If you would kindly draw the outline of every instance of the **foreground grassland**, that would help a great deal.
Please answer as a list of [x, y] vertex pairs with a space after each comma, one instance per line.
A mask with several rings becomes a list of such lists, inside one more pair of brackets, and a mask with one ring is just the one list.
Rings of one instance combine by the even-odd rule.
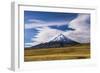
[[45, 61], [50, 60], [63, 60], [70, 59], [68, 60], [73, 59], [85, 59], [90, 58], [90, 45], [88, 44], [79, 44], [81, 45], [67, 46], [69, 47], [57, 48], [50, 48], [36, 49], [32, 48], [32, 49], [25, 48], [24, 53], [24, 60], [25, 62], [30, 61], [43, 61], [47, 60]]

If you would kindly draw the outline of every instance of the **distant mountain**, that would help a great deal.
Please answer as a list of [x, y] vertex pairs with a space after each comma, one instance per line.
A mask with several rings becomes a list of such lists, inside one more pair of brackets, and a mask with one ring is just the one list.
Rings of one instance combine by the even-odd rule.
[[39, 44], [31, 47], [32, 48], [56, 48], [60, 47], [71, 46], [76, 44], [80, 44], [79, 43], [68, 38], [64, 35], [62, 34], [60, 34], [53, 37], [53, 38], [48, 41], [49, 42]]
[[49, 42], [60, 42], [68, 44], [77, 43], [77, 42], [72, 40], [68, 38], [64, 35], [63, 34], [59, 34], [59, 35], [53, 37]]

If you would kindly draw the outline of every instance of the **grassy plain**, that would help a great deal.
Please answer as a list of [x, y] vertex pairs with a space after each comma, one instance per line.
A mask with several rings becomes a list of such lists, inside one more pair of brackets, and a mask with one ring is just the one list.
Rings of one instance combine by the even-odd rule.
[[80, 44], [76, 45], [70, 46], [59, 48], [44, 48], [40, 49], [30, 48], [25, 48], [24, 53], [24, 60], [25, 62], [32, 61], [41, 61], [56, 60], [65, 60], [70, 59], [68, 60], [75, 59], [85, 59], [90, 58], [90, 44]]

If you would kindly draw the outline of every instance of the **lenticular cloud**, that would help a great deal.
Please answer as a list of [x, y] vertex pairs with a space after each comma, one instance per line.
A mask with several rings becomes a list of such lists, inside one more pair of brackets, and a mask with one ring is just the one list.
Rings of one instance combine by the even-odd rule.
[[39, 32], [38, 35], [34, 36], [37, 38], [34, 39], [33, 37], [32, 41], [34, 41], [38, 43], [44, 43], [49, 41], [49, 39], [50, 39], [56, 35], [64, 32], [56, 29], [52, 29], [48, 27], [44, 27], [42, 28], [38, 28], [36, 29], [40, 31]]
[[74, 31], [65, 32], [64, 35], [65, 33], [66, 37], [68, 37], [78, 42], [83, 43], [89, 43], [90, 41], [90, 21], [89, 23], [90, 19], [90, 15], [88, 14], [80, 14], [76, 17], [78, 18], [76, 18], [69, 23], [69, 27], [75, 29]]

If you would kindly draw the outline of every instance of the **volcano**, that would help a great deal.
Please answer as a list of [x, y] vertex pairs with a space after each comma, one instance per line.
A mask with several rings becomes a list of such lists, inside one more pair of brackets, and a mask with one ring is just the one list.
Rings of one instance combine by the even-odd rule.
[[41, 43], [37, 45], [31, 47], [34, 48], [56, 48], [63, 47], [70, 46], [74, 45], [79, 44], [79, 43], [75, 41], [70, 39], [64, 35], [62, 34], [58, 34], [60, 35], [57, 35], [52, 38], [47, 42], [45, 43]]

